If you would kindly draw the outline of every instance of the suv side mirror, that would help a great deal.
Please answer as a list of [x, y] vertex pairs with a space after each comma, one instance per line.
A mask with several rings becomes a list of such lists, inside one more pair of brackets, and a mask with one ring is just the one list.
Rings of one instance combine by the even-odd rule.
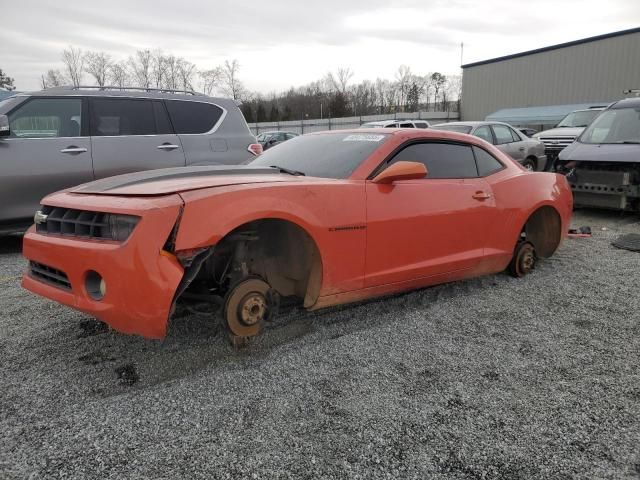
[[0, 137], [5, 137], [10, 135], [10, 127], [8, 117], [5, 115], [0, 115]]
[[403, 180], [421, 179], [426, 177], [428, 173], [427, 169], [423, 163], [408, 161], [400, 161], [393, 164], [381, 172], [372, 179], [373, 183], [382, 184], [392, 184], [394, 181]]

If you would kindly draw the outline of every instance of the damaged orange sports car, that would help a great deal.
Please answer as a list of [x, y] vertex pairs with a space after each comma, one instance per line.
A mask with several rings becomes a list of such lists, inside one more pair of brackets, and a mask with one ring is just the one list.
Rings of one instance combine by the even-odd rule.
[[454, 132], [400, 129], [328, 131], [299, 137], [268, 150], [247, 166], [178, 168], [142, 172], [108, 178], [50, 195], [35, 216], [35, 223], [24, 237], [23, 253], [30, 262], [22, 281], [25, 288], [100, 319], [118, 331], [153, 338], [163, 338], [176, 305], [207, 302], [222, 317], [233, 341], [241, 342], [259, 333], [262, 325], [281, 305], [299, 304], [311, 310], [507, 270], [519, 277], [533, 269], [538, 259], [552, 256], [567, 232], [572, 209], [572, 194], [563, 175], [529, 172], [493, 146], [478, 138]]

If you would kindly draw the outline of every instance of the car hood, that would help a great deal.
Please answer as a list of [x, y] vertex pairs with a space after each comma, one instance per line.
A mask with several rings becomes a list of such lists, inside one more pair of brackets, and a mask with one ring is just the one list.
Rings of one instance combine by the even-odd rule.
[[192, 190], [214, 187], [247, 184], [300, 181], [303, 177], [282, 174], [272, 168], [241, 166], [202, 166], [200, 167], [184, 167], [163, 169], [138, 172], [111, 177], [80, 185], [68, 191], [75, 193], [112, 195], [145, 196], [164, 195]]
[[603, 162], [640, 163], [640, 144], [587, 144], [578, 142], [574, 142], [563, 150], [560, 154], [559, 159], [565, 161], [598, 162]]
[[571, 136], [576, 137], [580, 135], [583, 131], [585, 127], [564, 127], [562, 128], [556, 128], [540, 132], [534, 135], [532, 138], [539, 139], [542, 137], [565, 136]]

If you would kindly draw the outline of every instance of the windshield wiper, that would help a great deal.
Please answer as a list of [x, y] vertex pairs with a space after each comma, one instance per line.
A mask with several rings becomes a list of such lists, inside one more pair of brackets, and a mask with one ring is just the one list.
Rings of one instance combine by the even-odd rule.
[[300, 171], [289, 169], [275, 165], [271, 165], [270, 168], [274, 168], [279, 170], [280, 172], [288, 174], [295, 176], [305, 176], [305, 173]]

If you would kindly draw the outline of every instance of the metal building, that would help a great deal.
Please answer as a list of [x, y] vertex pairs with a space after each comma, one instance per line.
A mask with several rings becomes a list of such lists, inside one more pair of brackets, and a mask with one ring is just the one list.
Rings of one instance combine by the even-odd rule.
[[463, 120], [481, 120], [500, 109], [611, 102], [624, 97], [623, 90], [640, 88], [640, 28], [635, 28], [501, 57], [463, 65], [461, 116]]

